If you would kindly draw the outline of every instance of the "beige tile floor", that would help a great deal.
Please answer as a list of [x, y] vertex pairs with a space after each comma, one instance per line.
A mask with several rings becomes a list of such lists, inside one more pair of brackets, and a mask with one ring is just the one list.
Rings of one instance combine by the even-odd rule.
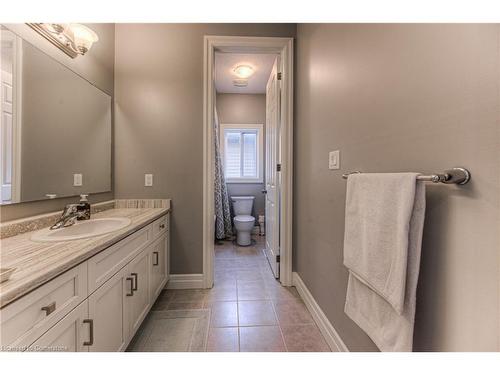
[[153, 310], [183, 310], [210, 309], [210, 320], [207, 347], [207, 351], [242, 351], [265, 352], [283, 351], [306, 352], [329, 351], [329, 348], [295, 288], [284, 288], [274, 278], [262, 250], [264, 246], [264, 237], [255, 237], [255, 245], [248, 247], [240, 247], [228, 241], [215, 246], [215, 270], [214, 287], [210, 290], [167, 290], [162, 293], [153, 307]]

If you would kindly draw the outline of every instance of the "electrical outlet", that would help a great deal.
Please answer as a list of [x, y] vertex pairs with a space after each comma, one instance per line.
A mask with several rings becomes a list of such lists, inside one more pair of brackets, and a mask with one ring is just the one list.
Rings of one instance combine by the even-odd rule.
[[145, 185], [143, 186], [153, 186], [153, 174], [145, 174]]
[[82, 174], [76, 174], [72, 175], [74, 176], [74, 181], [73, 186], [82, 186]]
[[336, 170], [340, 169], [340, 151], [338, 150], [334, 151], [331, 151], [329, 154], [329, 169], [332, 170]]

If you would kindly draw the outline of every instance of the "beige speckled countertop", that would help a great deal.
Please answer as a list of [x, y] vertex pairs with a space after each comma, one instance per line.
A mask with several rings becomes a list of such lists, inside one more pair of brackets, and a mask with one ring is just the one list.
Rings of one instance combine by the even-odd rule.
[[112, 245], [170, 211], [170, 208], [114, 208], [92, 215], [92, 218], [123, 217], [131, 218], [131, 224], [120, 230], [104, 235], [79, 240], [60, 242], [35, 242], [30, 239], [34, 232], [30, 232], [0, 240], [0, 262], [1, 268], [17, 268], [9, 280], [0, 284], [0, 308], [1, 308], [33, 290]]

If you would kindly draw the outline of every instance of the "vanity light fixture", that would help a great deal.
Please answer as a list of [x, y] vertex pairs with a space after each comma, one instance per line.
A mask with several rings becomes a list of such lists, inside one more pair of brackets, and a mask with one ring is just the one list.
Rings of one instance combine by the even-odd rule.
[[60, 23], [28, 23], [27, 25], [36, 31], [72, 58], [75, 58], [79, 55], [83, 55], [89, 51], [93, 44], [99, 40], [98, 35], [91, 29], [81, 24], [73, 23], [66, 24]]
[[236, 76], [237, 76], [242, 79], [247, 79], [254, 74], [254, 69], [252, 66], [245, 64], [241, 64], [236, 66], [233, 70]]

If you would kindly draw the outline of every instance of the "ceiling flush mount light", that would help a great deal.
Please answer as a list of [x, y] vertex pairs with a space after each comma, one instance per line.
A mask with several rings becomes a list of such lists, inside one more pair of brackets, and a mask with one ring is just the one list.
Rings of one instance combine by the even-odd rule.
[[28, 23], [28, 25], [72, 58], [82, 55], [88, 52], [93, 44], [98, 41], [98, 36], [93, 30], [81, 24], [72, 23], [68, 24], [50, 23]]
[[246, 79], [253, 75], [254, 71], [254, 69], [252, 66], [244, 64], [239, 64], [241, 65], [237, 65], [233, 70], [234, 74], [240, 78], [242, 79]]
[[236, 87], [246, 87], [248, 84], [248, 80], [246, 79], [237, 79], [233, 80], [233, 85]]

